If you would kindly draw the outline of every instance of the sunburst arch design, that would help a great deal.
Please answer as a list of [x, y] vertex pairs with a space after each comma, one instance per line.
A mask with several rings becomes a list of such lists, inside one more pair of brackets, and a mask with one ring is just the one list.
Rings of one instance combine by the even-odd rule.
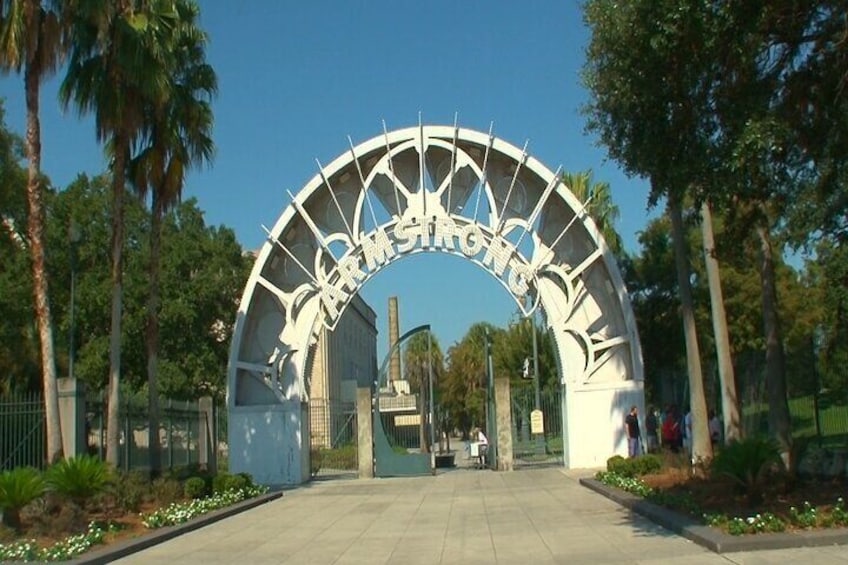
[[526, 316], [540, 307], [556, 344], [561, 382], [572, 390], [642, 387], [642, 359], [634, 317], [618, 268], [600, 233], [581, 203], [553, 172], [527, 153], [527, 143], [521, 149], [488, 133], [452, 126], [417, 126], [384, 133], [348, 149], [328, 165], [317, 163], [318, 172], [292, 199], [268, 233], [242, 297], [234, 331], [228, 377], [228, 410], [305, 401], [309, 391], [304, 376], [309, 350], [322, 326], [332, 330], [347, 305], [367, 281], [391, 263], [424, 252], [442, 252], [462, 257], [482, 267], [506, 289]]

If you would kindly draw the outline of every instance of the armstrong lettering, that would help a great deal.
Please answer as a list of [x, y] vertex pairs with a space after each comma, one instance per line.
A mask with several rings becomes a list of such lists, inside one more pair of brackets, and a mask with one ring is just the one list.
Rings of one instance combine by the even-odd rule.
[[400, 219], [390, 228], [381, 227], [369, 234], [361, 233], [356, 246], [334, 264], [329, 271], [319, 274], [319, 286], [324, 316], [324, 324], [328, 327], [333, 327], [347, 304], [362, 284], [383, 267], [395, 260], [418, 250], [441, 251], [463, 256], [476, 262], [501, 281], [518, 302], [522, 303], [535, 282], [535, 272], [510, 241], [477, 223], [458, 224], [452, 217], [434, 216], [426, 219], [413, 217]]

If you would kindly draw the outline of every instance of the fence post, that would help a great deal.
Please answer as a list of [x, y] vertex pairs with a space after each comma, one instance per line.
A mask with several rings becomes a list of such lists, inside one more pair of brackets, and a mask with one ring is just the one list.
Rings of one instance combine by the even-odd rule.
[[494, 379], [495, 408], [497, 443], [497, 452], [496, 469], [502, 471], [513, 471], [513, 452], [512, 423], [510, 399], [510, 384], [508, 379], [499, 379]]
[[173, 419], [172, 400], [168, 399], [167, 409], [168, 413], [168, 435], [169, 457], [169, 469], [173, 469], [174, 465], [173, 430]]
[[62, 445], [65, 458], [69, 458], [85, 454], [87, 449], [86, 412], [85, 407], [84, 384], [73, 378], [57, 378], [59, 405], [59, 412], [62, 440]]
[[124, 432], [124, 451], [125, 455], [124, 460], [124, 471], [128, 472], [131, 466], [130, 457], [131, 459], [130, 440], [131, 426], [130, 403], [130, 398], [128, 397], [125, 402]]
[[214, 403], [212, 398], [208, 396], [203, 396], [198, 401], [198, 462], [201, 468], [205, 468], [209, 472], [214, 475], [217, 473], [216, 448], [217, 444], [216, 431], [214, 425]]
[[358, 474], [359, 478], [374, 478], [373, 447], [372, 410], [372, 396], [371, 389], [363, 387], [357, 389], [356, 404], [356, 408], [358, 435], [357, 440], [358, 464]]

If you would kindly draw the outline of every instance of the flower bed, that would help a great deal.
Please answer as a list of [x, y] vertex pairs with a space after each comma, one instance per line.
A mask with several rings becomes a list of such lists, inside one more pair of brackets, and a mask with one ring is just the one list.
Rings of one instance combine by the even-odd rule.
[[799, 506], [790, 506], [784, 516], [768, 511], [759, 512], [755, 511], [743, 516], [735, 516], [722, 512], [705, 512], [695, 495], [688, 493], [671, 492], [649, 486], [642, 478], [625, 477], [613, 472], [600, 471], [594, 478], [605, 484], [641, 497], [656, 504], [678, 510], [682, 510], [701, 519], [704, 524], [718, 528], [732, 535], [737, 535], [812, 529], [842, 527], [848, 526], [848, 511], [843, 497], [839, 496], [834, 504], [817, 507], [806, 501]]

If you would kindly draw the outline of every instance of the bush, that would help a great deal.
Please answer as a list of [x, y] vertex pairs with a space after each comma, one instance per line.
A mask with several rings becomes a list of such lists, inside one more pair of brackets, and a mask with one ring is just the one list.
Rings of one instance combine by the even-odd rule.
[[64, 498], [82, 507], [94, 496], [104, 491], [108, 486], [111, 476], [110, 469], [106, 463], [95, 457], [84, 455], [63, 460], [49, 468], [46, 473], [46, 481], [49, 488]]
[[775, 468], [779, 468], [782, 463], [777, 445], [773, 440], [761, 438], [749, 438], [729, 444], [720, 451], [712, 461], [712, 473], [728, 477], [734, 481], [737, 485], [748, 497], [749, 503], [753, 504], [761, 501], [764, 487], [770, 472]]
[[126, 512], [138, 512], [145, 498], [149, 496], [151, 486], [146, 474], [138, 471], [131, 471], [131, 472], [119, 474], [117, 478], [111, 482], [109, 490], [116, 506]]
[[218, 473], [213, 479], [213, 494], [218, 494], [224, 492], [228, 489], [228, 485], [231, 477], [232, 477], [231, 473]]
[[620, 455], [614, 455], [607, 460], [607, 471], [619, 474], [623, 474], [619, 471], [626, 465], [626, 459]]
[[246, 486], [249, 487], [255, 487], [256, 485], [251, 474], [246, 472], [240, 472], [235, 475], [242, 477], [245, 481]]
[[189, 499], [197, 499], [206, 495], [207, 487], [205, 480], [200, 477], [190, 477], [185, 481], [184, 490], [185, 497]]
[[153, 485], [153, 494], [160, 505], [167, 505], [179, 501], [183, 495], [183, 488], [180, 482], [174, 479], [165, 477], [154, 480]]
[[236, 490], [240, 490], [244, 489], [249, 486], [248, 480], [241, 474], [231, 475], [226, 484], [226, 491]]
[[40, 497], [45, 492], [45, 483], [40, 473], [33, 468], [24, 467], [0, 473], [0, 510], [2, 510], [2, 523], [12, 529], [18, 529], [20, 525], [20, 510], [25, 506]]
[[611, 456], [607, 461], [607, 471], [629, 478], [641, 476], [658, 471], [662, 468], [662, 460], [654, 454], [648, 454], [633, 458], [627, 459], [619, 455]]

